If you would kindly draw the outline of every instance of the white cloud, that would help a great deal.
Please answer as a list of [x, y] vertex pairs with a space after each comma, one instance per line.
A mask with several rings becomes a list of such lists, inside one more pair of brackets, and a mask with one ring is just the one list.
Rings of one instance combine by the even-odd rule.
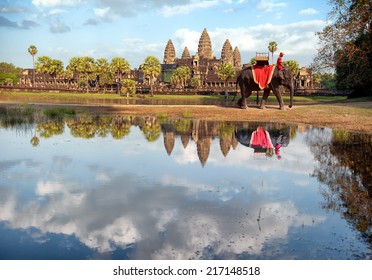
[[56, 18], [52, 23], [51, 21], [50, 27], [50, 31], [53, 33], [65, 33], [71, 31], [70, 27], [65, 24], [60, 18]]
[[312, 8], [307, 8], [309, 9], [304, 9], [299, 12], [300, 15], [313, 15], [318, 13], [318, 11]]
[[166, 5], [162, 8], [160, 12], [163, 16], [167, 17], [172, 16], [179, 14], [188, 14], [193, 11], [201, 9], [205, 9], [210, 8], [217, 5], [219, 2], [218, 0], [214, 0], [210, 1], [206, 0], [203, 1], [199, 0], [191, 0], [191, 2], [187, 4], [177, 5]]
[[85, 2], [85, 0], [32, 0], [32, 3], [36, 6], [50, 7], [65, 6], [75, 6], [83, 2]]
[[259, 0], [257, 4], [257, 8], [262, 11], [270, 12], [271, 11], [275, 8], [281, 7], [285, 7], [286, 5], [286, 3], [282, 2], [278, 2], [274, 0]]
[[62, 9], [53, 9], [49, 11], [48, 14], [50, 15], [54, 15], [63, 13], [67, 13], [67, 11]]
[[105, 7], [107, 8], [100, 8], [94, 9], [94, 12], [97, 17], [103, 20], [110, 20], [112, 16], [112, 12], [110, 7]]

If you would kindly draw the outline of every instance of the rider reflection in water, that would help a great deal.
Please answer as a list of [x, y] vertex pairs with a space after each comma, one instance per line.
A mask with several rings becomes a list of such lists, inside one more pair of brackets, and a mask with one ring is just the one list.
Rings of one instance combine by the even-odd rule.
[[254, 155], [256, 159], [262, 158], [271, 157], [275, 154], [278, 160], [282, 159], [280, 152], [280, 148], [288, 146], [290, 140], [289, 136], [287, 132], [280, 129], [274, 129], [269, 133], [263, 126], [258, 126], [256, 130], [242, 129], [236, 131], [235, 136], [239, 142], [243, 145], [254, 149]]

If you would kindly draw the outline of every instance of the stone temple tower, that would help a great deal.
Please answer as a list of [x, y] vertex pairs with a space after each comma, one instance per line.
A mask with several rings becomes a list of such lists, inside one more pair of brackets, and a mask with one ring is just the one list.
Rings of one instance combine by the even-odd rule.
[[233, 65], [234, 65], [233, 52], [232, 47], [228, 39], [227, 39], [224, 44], [222, 48], [221, 57], [222, 63], [226, 64], [227, 63]]
[[182, 59], [190, 59], [191, 58], [190, 53], [187, 47], [185, 47], [183, 52], [182, 55]]
[[198, 54], [200, 58], [202, 58], [213, 59], [213, 55], [212, 48], [211, 40], [207, 31], [205, 27], [201, 35], [198, 46]]
[[233, 66], [240, 69], [241, 67], [241, 55], [239, 50], [236, 46], [233, 52]]
[[164, 64], [174, 64], [176, 59], [176, 55], [174, 46], [171, 40], [168, 40], [168, 42], [165, 49], [164, 54]]

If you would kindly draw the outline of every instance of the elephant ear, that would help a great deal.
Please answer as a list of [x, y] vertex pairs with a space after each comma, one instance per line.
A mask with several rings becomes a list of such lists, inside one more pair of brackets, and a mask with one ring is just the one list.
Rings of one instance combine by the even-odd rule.
[[290, 78], [292, 73], [291, 68], [287, 67], [285, 67], [284, 76], [284, 77], [289, 79]]

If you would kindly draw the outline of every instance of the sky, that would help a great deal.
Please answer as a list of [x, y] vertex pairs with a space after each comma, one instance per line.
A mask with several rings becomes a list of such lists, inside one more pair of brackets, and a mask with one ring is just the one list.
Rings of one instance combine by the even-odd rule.
[[129, 62], [132, 69], [137, 68], [150, 54], [163, 62], [165, 46], [170, 38], [176, 48], [176, 56], [180, 58], [185, 47], [189, 49], [191, 56], [197, 52], [198, 44], [202, 32], [205, 27], [211, 39], [213, 51], [216, 58], [220, 58], [223, 44], [228, 38], [233, 48], [239, 47], [243, 63], [249, 62], [256, 52], [268, 52], [269, 41], [277, 41], [278, 49], [273, 58], [281, 51], [285, 53], [284, 60], [296, 60], [300, 66], [309, 66], [317, 52], [319, 44], [316, 34], [327, 25], [327, 15], [331, 9], [326, 0], [305, 1], [301, 0], [91, 0], [0, 0], [0, 35], [1, 41], [0, 62], [12, 63], [16, 66], [24, 68], [32, 68], [32, 58], [27, 50], [30, 45], [35, 45], [38, 50], [36, 57], [45, 55], [62, 61], [66, 68], [70, 58], [78, 56], [90, 56], [96, 59], [105, 58], [109, 61], [114, 57], [123, 57]]

